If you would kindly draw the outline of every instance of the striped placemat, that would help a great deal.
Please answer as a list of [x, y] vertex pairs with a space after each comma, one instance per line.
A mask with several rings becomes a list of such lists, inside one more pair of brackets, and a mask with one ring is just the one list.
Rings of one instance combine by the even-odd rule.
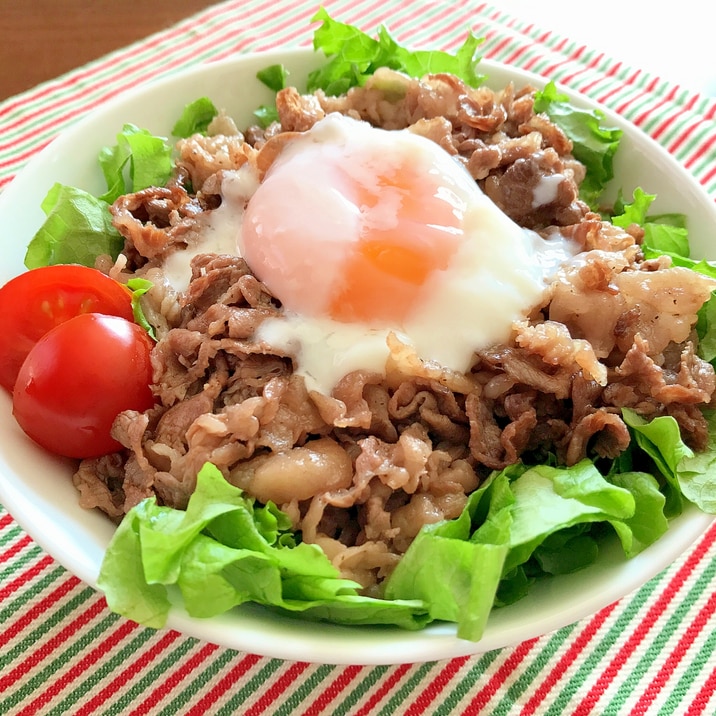
[[[671, 567], [626, 598], [577, 623], [512, 648], [443, 661], [392, 666], [335, 666], [283, 661], [234, 651], [170, 631], [152, 632], [108, 612], [102, 597], [58, 565], [0, 508], [0, 714], [150, 714], [335, 715], [506, 714], [707, 714], [716, 712], [716, 526]], [[467, 26], [484, 38], [483, 55], [551, 77], [600, 102], [634, 122], [671, 152], [716, 197], [716, 101], [617, 62], [561, 36], [512, 18], [491, 5], [460, 0], [404, 3], [391, 0], [324, 0], [330, 15], [369, 30], [386, 23], [399, 41], [415, 46], [453, 48], [463, 40]], [[55, 135], [81, 116], [129, 88], [197, 64], [244, 52], [311, 44], [310, 20], [318, 3], [234, 0], [216, 5], [171, 28], [0, 104], [0, 189]]]

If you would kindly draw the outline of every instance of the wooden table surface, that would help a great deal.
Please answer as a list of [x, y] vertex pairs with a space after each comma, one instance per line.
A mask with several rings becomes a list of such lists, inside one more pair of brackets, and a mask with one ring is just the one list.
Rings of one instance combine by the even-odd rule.
[[0, 100], [23, 91], [141, 38], [167, 27], [215, 3], [209, 0], [21, 0], [0, 0]]

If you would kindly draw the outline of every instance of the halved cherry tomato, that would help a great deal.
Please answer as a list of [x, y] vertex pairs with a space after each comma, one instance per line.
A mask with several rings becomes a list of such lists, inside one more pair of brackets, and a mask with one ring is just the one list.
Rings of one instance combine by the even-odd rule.
[[132, 321], [131, 292], [124, 286], [95, 269], [79, 265], [54, 265], [30, 270], [12, 279], [0, 288], [0, 385], [12, 392], [16, 377], [25, 358], [38, 339], [57, 325], [83, 313], [100, 313], [119, 316]]
[[131, 409], [142, 411], [151, 407], [154, 401], [150, 386], [152, 375], [150, 356], [153, 342], [141, 327], [123, 318], [95, 313], [78, 315], [57, 326], [40, 338], [28, 354], [19, 372], [13, 394], [13, 414], [24, 431], [41, 446], [56, 454], [76, 458], [94, 457], [117, 450], [120, 446], [110, 435], [113, 420], [121, 411]]

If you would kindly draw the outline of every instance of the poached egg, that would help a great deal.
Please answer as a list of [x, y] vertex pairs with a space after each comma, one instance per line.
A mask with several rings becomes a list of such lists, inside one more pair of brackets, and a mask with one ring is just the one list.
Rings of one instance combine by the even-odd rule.
[[282, 316], [263, 321], [257, 338], [292, 357], [295, 371], [304, 377], [308, 388], [328, 395], [341, 378], [355, 369], [385, 372], [389, 334], [411, 348], [421, 360], [463, 373], [472, 365], [475, 350], [508, 340], [512, 326], [540, 302], [550, 279], [578, 250], [560, 235], [547, 240], [517, 225], [486, 196], [460, 162], [431, 140], [404, 130], [384, 130], [339, 114], [329, 114], [306, 132], [286, 143], [260, 183], [248, 176], [249, 165], [225, 176], [222, 201], [207, 229], [210, 245], [223, 247], [233, 242], [233, 251], [244, 257], [253, 272], [283, 304]]

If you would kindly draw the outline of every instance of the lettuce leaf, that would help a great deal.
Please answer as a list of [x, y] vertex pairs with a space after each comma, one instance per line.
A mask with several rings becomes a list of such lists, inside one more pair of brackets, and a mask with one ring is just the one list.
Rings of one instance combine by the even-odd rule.
[[590, 460], [584, 460], [570, 468], [559, 468], [547, 466], [536, 466], [526, 471], [511, 484], [515, 500], [510, 540], [510, 554], [505, 566], [507, 571], [527, 561], [534, 551], [550, 534], [582, 524], [600, 521], [621, 521], [631, 518], [635, 511], [635, 500], [630, 492], [607, 481]]
[[[596, 560], [605, 527], [612, 527], [629, 558], [659, 538], [667, 528], [664, 497], [654, 476], [629, 470], [604, 477], [589, 459], [570, 467], [514, 465], [491, 474], [469, 497], [459, 517], [423, 527], [385, 584], [384, 599], [361, 596], [358, 584], [342, 578], [319, 547], [298, 541], [287, 516], [271, 503], [262, 506], [226, 481], [218, 469], [207, 463], [198, 475], [196, 488], [185, 512], [157, 505], [154, 499], [144, 500], [127, 514], [112, 539], [101, 568], [99, 584], [112, 610], [147, 626], [163, 627], [172, 604], [180, 600], [191, 616], [209, 618], [248, 601], [341, 624], [386, 624], [416, 630], [435, 620], [455, 622], [459, 638], [480, 640], [492, 609], [523, 598], [534, 580], [546, 574], [564, 574], [584, 567]], [[682, 461], [694, 455], [675, 436], [668, 420], [651, 427], [635, 414], [625, 416], [643, 437], [644, 445], [664, 469], [684, 481], [687, 490], [714, 498], [713, 487], [705, 487], [701, 477], [703, 464]]]
[[313, 46], [316, 51], [322, 51], [328, 59], [327, 63], [309, 74], [306, 88], [310, 93], [320, 88], [330, 95], [340, 95], [352, 87], [361, 85], [381, 66], [401, 71], [413, 77], [420, 77], [427, 73], [448, 72], [460, 77], [469, 85], [475, 87], [484, 82], [484, 76], [477, 73], [475, 69], [479, 59], [476, 53], [482, 40], [469, 33], [465, 41], [455, 54], [434, 50], [410, 50], [400, 45], [394, 40], [384, 25], [379, 28], [377, 38], [373, 38], [358, 28], [332, 19], [324, 8], [320, 8], [311, 21], [323, 23], [314, 32]]
[[[281, 64], [273, 64], [257, 72], [256, 77], [271, 90], [277, 92], [286, 87], [288, 73], [285, 67]], [[266, 128], [273, 122], [279, 121], [279, 117], [275, 102], [273, 105], [262, 105], [252, 112], [262, 128]]]
[[228, 483], [216, 467], [207, 464], [198, 474], [196, 487], [185, 512], [157, 505], [153, 498], [142, 501], [127, 514], [117, 529], [103, 559], [98, 583], [112, 610], [139, 623], [156, 628], [164, 626], [172, 604], [179, 594], [188, 613], [199, 618], [211, 617], [248, 601], [304, 614], [308, 618], [329, 618], [340, 623], [394, 624], [407, 629], [419, 629], [429, 620], [424, 605], [418, 600], [388, 602], [358, 595], [358, 584], [342, 578], [319, 547], [295, 541], [288, 518], [272, 504], [262, 506]]
[[144, 312], [141, 302], [141, 297], [147, 293], [154, 285], [151, 281], [140, 277], [136, 277], [128, 280], [127, 286], [132, 293], [132, 306], [134, 321], [146, 331], [152, 339], [157, 340], [155, 327], [149, 322]]
[[123, 194], [138, 191], [153, 186], [164, 186], [172, 174], [173, 169], [171, 148], [164, 138], [153, 135], [147, 130], [139, 128], [132, 124], [125, 124], [122, 130], [117, 136], [117, 143], [113, 146], [103, 148], [99, 154], [99, 160], [107, 185], [107, 192], [99, 197], [110, 204]]
[[116, 259], [125, 242], [113, 225], [109, 205], [122, 194], [139, 191], [148, 187], [165, 185], [173, 171], [170, 147], [162, 137], [158, 137], [127, 123], [117, 137], [117, 144], [101, 149], [98, 160], [107, 185], [107, 191], [98, 197], [78, 188], [55, 183], [41, 204], [47, 218], [29, 243], [25, 258], [25, 266], [30, 269], [53, 264], [76, 263], [93, 266], [98, 255], [107, 254]]
[[684, 455], [679, 462], [677, 468], [677, 476], [683, 495], [709, 514], [716, 514], [716, 411], [707, 411], [706, 415], [709, 426], [709, 440], [707, 449], [703, 452]]
[[100, 254], [110, 254], [114, 259], [124, 246], [124, 240], [112, 224], [108, 203], [80, 189], [56, 183], [49, 191], [41, 205], [47, 218], [31, 240], [26, 251], [24, 263], [28, 269], [57, 264], [73, 263], [94, 266], [96, 257]]
[[[101, 568], [99, 584], [112, 610], [147, 626], [163, 627], [172, 604], [180, 600], [191, 616], [209, 618], [249, 601], [312, 618], [344, 624], [385, 624], [416, 630], [435, 620], [455, 622], [459, 638], [480, 640], [492, 609], [522, 599], [535, 579], [551, 574], [564, 574], [587, 566], [597, 558], [605, 528], [612, 527], [627, 557], [632, 557], [663, 535], [667, 528], [666, 501], [656, 476], [629, 469], [604, 476], [588, 458], [571, 467], [514, 465], [491, 474], [469, 497], [459, 517], [423, 527], [385, 584], [384, 599], [362, 596], [356, 583], [342, 578], [319, 547], [300, 542], [287, 516], [271, 503], [262, 506], [226, 481], [218, 469], [207, 463], [198, 475], [196, 488], [185, 512], [157, 505], [154, 499], [144, 500], [127, 514], [112, 539]], [[675, 421], [667, 417], [648, 422], [626, 409], [625, 418], [634, 431], [636, 441], [671, 483], [703, 507], [716, 508], [715, 480], [705, 477], [716, 463], [716, 444], [706, 453], [696, 457], [681, 441]], [[618, 464], [629, 468], [630, 460]]]
[[181, 115], [175, 124], [172, 130], [172, 135], [175, 137], [184, 138], [189, 137], [196, 133], [205, 133], [213, 119], [218, 115], [218, 111], [212, 101], [207, 97], [201, 97], [186, 105]]
[[[385, 594], [386, 599], [421, 599], [427, 606], [431, 618], [457, 623], [458, 637], [477, 641], [481, 636], [492, 608], [509, 550], [513, 497], [506, 473], [493, 473], [491, 479], [470, 495], [466, 506], [458, 518], [423, 527], [401, 559], [386, 585]], [[474, 523], [479, 521], [484, 529], [474, 529]]]
[[617, 128], [611, 128], [603, 124], [604, 113], [597, 109], [591, 110], [580, 110], [569, 104], [567, 96], [559, 93], [554, 82], [549, 82], [543, 90], [536, 93], [534, 107], [536, 112], [545, 114], [564, 131], [573, 144], [573, 154], [586, 168], [586, 176], [580, 187], [580, 195], [589, 205], [594, 206], [608, 183], [614, 177], [613, 162], [623, 131]]
[[706, 450], [695, 454], [682, 440], [678, 425], [672, 416], [661, 416], [648, 421], [630, 410], [623, 409], [624, 420], [634, 433], [638, 444], [654, 461], [660, 472], [665, 478], [680, 501], [682, 497], [692, 502], [705, 512], [716, 515], [716, 411], [705, 412], [709, 427], [709, 441]]
[[[615, 204], [615, 213], [611, 218], [611, 222], [615, 225], [627, 229], [631, 224], [636, 224], [642, 227], [645, 233], [642, 245], [646, 258], [652, 258], [659, 255], [667, 254], [676, 259], [687, 259], [690, 254], [690, 249], [685, 215], [679, 214], [649, 215], [649, 209], [656, 196], [645, 192], [640, 188], [635, 188], [632, 202], [625, 205], [621, 199]], [[688, 263], [692, 265], [698, 263], [689, 259]]]
[[286, 87], [288, 73], [284, 65], [280, 64], [273, 64], [257, 72], [256, 77], [265, 85], [270, 89], [276, 92]]

